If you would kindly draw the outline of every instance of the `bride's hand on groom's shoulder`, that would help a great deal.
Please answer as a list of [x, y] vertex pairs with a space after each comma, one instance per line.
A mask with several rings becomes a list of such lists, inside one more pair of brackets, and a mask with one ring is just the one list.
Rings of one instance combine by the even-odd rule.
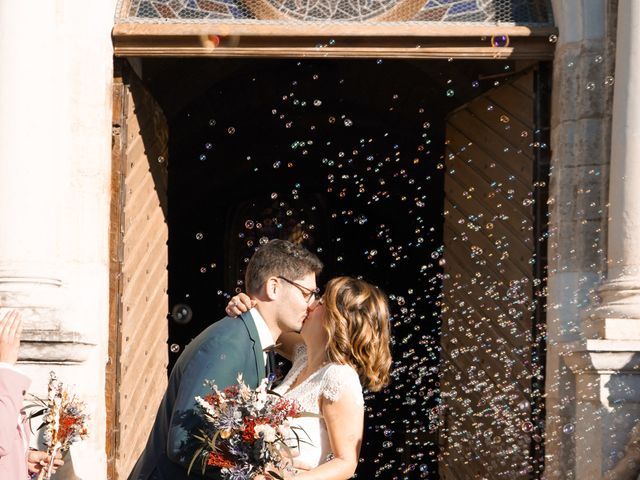
[[255, 306], [255, 301], [253, 300], [246, 294], [241, 292], [230, 299], [230, 300], [225, 310], [227, 314], [232, 317], [236, 317], [248, 311]]

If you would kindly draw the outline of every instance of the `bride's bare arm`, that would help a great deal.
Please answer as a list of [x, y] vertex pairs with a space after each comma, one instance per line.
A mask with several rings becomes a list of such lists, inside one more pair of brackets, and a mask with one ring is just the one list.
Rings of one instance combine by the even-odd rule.
[[322, 397], [321, 402], [321, 412], [324, 418], [333, 455], [333, 459], [308, 471], [299, 470], [294, 479], [315, 480], [343, 480], [350, 479], [356, 471], [363, 434], [364, 416], [364, 406], [358, 403], [353, 393], [345, 390], [337, 401], [332, 402]]
[[[225, 310], [228, 315], [232, 317], [236, 317], [248, 311], [255, 306], [255, 301], [250, 297], [244, 293], [241, 292], [230, 299], [230, 300]], [[292, 361], [295, 347], [304, 341], [298, 333], [292, 332], [281, 334], [278, 341], [277, 353], [281, 355], [288, 360]]]

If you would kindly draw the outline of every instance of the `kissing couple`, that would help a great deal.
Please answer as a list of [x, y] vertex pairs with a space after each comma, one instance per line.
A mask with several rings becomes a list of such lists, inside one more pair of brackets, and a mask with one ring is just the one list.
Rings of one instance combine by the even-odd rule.
[[320, 414], [318, 416], [295, 418], [291, 425], [304, 429], [306, 441], [299, 444], [291, 467], [276, 472], [283, 478], [337, 480], [352, 478], [356, 470], [363, 436], [364, 414], [363, 388], [377, 392], [389, 383], [391, 367], [389, 309], [387, 298], [378, 288], [364, 281], [349, 277], [338, 277], [329, 281], [322, 296], [316, 285], [316, 277], [322, 270], [322, 261], [302, 246], [283, 240], [273, 240], [258, 249], [248, 263], [245, 278], [246, 294], [238, 294], [227, 305], [228, 316], [209, 326], [186, 347], [174, 366], [146, 446], [128, 480], [176, 480], [192, 478], [221, 478], [220, 468], [210, 467], [203, 476], [187, 471], [193, 455], [189, 448], [189, 432], [198, 426], [195, 397], [207, 394], [206, 380], [213, 381], [221, 390], [236, 383], [239, 372], [249, 387], [254, 388], [273, 370], [272, 356], [267, 353], [271, 348], [293, 362], [291, 370], [274, 390], [286, 398], [297, 400], [304, 411]]

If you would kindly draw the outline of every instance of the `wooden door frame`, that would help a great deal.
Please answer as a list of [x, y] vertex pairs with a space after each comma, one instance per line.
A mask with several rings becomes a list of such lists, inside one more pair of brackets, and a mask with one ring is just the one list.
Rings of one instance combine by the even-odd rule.
[[116, 480], [116, 466], [115, 457], [117, 450], [118, 427], [116, 423], [117, 395], [115, 391], [117, 387], [119, 374], [118, 361], [120, 354], [120, 332], [119, 323], [122, 318], [122, 305], [120, 301], [122, 293], [122, 274], [123, 252], [122, 248], [124, 196], [124, 161], [126, 157], [126, 125], [122, 120], [126, 105], [122, 62], [115, 62], [113, 85], [112, 118], [111, 188], [110, 203], [109, 246], [109, 320], [108, 355], [105, 376], [106, 429], [105, 434], [107, 469], [107, 479]]
[[[149, 57], [153, 56], [202, 57], [252, 57], [387, 58], [527, 59], [536, 60], [549, 60], [553, 58], [558, 31], [555, 26], [546, 24], [516, 25], [509, 23], [483, 24], [479, 23], [425, 22], [406, 20], [407, 12], [420, 9], [419, 3], [409, 1], [403, 3], [404, 15], [395, 7], [370, 22], [311, 22], [293, 21], [266, 4], [256, 13], [263, 21], [211, 21], [194, 23], [187, 20], [173, 19], [131, 21], [129, 15], [131, 0], [121, 0], [116, 12], [116, 22], [112, 31], [115, 57]], [[492, 46], [493, 36], [507, 36], [506, 45], [499, 47]]]
[[[382, 25], [351, 25], [337, 24], [330, 27], [319, 25], [226, 24], [165, 24], [117, 23], [112, 30], [115, 57], [266, 57], [277, 58], [300, 57], [323, 58], [402, 58], [507, 59], [552, 60], [555, 48], [554, 36], [558, 33], [556, 27], [495, 26], [477, 25], [428, 25], [404, 24]], [[508, 43], [500, 48], [491, 45], [494, 36], [508, 36]]]

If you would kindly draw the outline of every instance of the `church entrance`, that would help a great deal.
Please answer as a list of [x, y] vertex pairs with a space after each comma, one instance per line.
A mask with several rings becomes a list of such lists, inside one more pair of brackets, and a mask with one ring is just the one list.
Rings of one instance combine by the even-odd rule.
[[[337, 275], [360, 276], [382, 288], [390, 298], [393, 316], [394, 381], [383, 393], [367, 395], [366, 430], [358, 476], [367, 478], [535, 478], [542, 470], [543, 313], [540, 298], [544, 289], [546, 177], [549, 75], [545, 64], [502, 60], [480, 61], [360, 59], [346, 60], [147, 59], [133, 63], [142, 81], [126, 66], [124, 76], [130, 97], [127, 159], [139, 157], [142, 167], [123, 172], [125, 197], [124, 208], [140, 213], [124, 220], [123, 271], [132, 271], [133, 280], [123, 286], [123, 326], [120, 333], [119, 390], [114, 401], [121, 422], [117, 444], [129, 446], [114, 467], [123, 478], [145, 442], [147, 429], [131, 425], [152, 421], [166, 373], [190, 339], [223, 315], [229, 295], [242, 289], [244, 268], [255, 247], [275, 237], [302, 243], [319, 255], [326, 265], [320, 284]], [[140, 289], [156, 294], [157, 311], [138, 306]], [[129, 372], [127, 365], [140, 362], [142, 344], [148, 367]]]

